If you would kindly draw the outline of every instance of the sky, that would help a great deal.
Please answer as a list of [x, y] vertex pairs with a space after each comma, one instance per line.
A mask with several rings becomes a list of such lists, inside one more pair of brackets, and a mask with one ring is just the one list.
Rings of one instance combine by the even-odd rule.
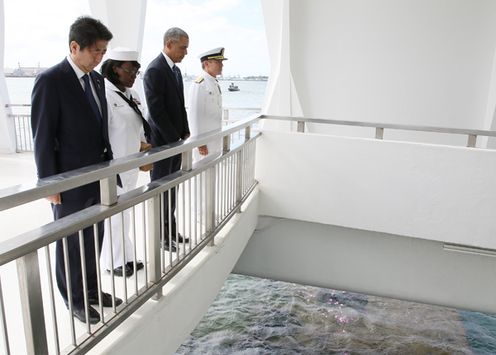
[[[163, 34], [168, 27], [181, 27], [189, 34], [190, 40], [189, 53], [180, 65], [183, 73], [198, 74], [200, 70], [199, 54], [215, 47], [225, 47], [225, 56], [230, 59], [224, 65], [224, 75], [269, 75], [269, 60], [265, 34], [264, 21], [260, 0], [148, 0], [141, 60], [143, 68], [158, 55], [162, 48]], [[70, 25], [78, 16], [91, 14], [87, 0], [4, 0], [5, 24], [5, 47], [4, 68], [16, 68], [19, 62], [22, 66], [36, 66], [49, 67], [61, 61], [68, 53], [67, 35]]]

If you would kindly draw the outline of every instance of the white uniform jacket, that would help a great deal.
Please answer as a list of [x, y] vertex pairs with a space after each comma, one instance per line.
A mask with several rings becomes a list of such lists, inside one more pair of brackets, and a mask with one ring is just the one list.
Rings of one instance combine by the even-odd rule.
[[[118, 93], [119, 89], [105, 78], [106, 95], [109, 108], [109, 119], [108, 123], [109, 137], [112, 149], [114, 153], [114, 159], [140, 152], [141, 142], [146, 142], [143, 126], [141, 118]], [[123, 187], [122, 192], [128, 191], [136, 186], [139, 171], [137, 167], [136, 169], [122, 173], [120, 175]], [[128, 98], [132, 97], [137, 104], [139, 109], [143, 109], [141, 103], [140, 98], [135, 90], [126, 88], [126, 90], [123, 94]]]
[[[192, 136], [200, 135], [200, 134], [215, 130], [221, 130], [222, 126], [222, 97], [220, 87], [216, 79], [208, 73], [204, 71], [201, 76], [194, 81], [191, 85], [189, 95], [189, 106], [188, 118], [190, 131]], [[218, 139], [207, 143], [209, 158], [214, 158], [220, 154], [222, 150], [222, 139]], [[193, 161], [197, 161], [205, 157], [199, 155], [198, 149], [194, 149], [193, 156]]]
[[[109, 137], [111, 146], [114, 153], [114, 158], [118, 158], [139, 152], [141, 146], [141, 142], [146, 142], [142, 119], [118, 93], [119, 89], [105, 78], [105, 84], [109, 115], [108, 124]], [[101, 253], [101, 263], [103, 268], [109, 270], [121, 266], [124, 262], [133, 261], [134, 250], [130, 234], [130, 211], [127, 210], [111, 218], [112, 248], [110, 248], [110, 237], [109, 228], [105, 227], [104, 238]], [[139, 169], [137, 168], [119, 174], [122, 182], [122, 188], [117, 187], [118, 194], [122, 194], [135, 188], [138, 180]], [[123, 94], [128, 98], [132, 98], [137, 104], [141, 111], [142, 107], [139, 96], [133, 89], [127, 89]], [[124, 234], [124, 247], [122, 244], [122, 234]], [[113, 254], [113, 265], [111, 256]], [[123, 258], [125, 252], [125, 261]]]

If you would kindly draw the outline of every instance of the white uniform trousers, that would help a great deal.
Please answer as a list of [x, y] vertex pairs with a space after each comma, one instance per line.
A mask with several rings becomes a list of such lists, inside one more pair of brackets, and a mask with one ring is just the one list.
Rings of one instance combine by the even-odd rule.
[[[132, 262], [134, 259], [134, 248], [131, 230], [131, 210], [129, 209], [111, 217], [110, 224], [110, 232], [108, 223], [105, 226], [105, 231], [102, 245], [100, 261], [103, 270], [110, 270], [119, 267], [128, 262]], [[138, 171], [130, 171], [120, 174], [123, 184], [123, 188], [117, 187], [117, 191], [118, 195], [122, 194], [135, 188], [138, 176]], [[113, 266], [112, 263], [112, 253], [113, 255]], [[135, 177], [128, 175], [135, 175]]]

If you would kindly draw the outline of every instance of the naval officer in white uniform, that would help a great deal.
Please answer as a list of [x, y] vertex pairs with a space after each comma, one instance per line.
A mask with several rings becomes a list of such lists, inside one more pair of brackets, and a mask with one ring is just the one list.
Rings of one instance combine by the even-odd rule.
[[[141, 101], [137, 92], [132, 89], [136, 77], [139, 73], [138, 52], [122, 47], [111, 50], [108, 54], [107, 59], [102, 65], [101, 71], [105, 79], [105, 85], [109, 116], [108, 125], [110, 142], [114, 153], [114, 158], [123, 157], [150, 149], [151, 145], [146, 142], [150, 129], [147, 122], [143, 117]], [[111, 217], [111, 236], [107, 227], [105, 231], [101, 254], [101, 264], [105, 271], [114, 268], [114, 275], [120, 276], [124, 275], [129, 276], [136, 270], [143, 268], [143, 264], [139, 262], [134, 265], [134, 247], [130, 233], [131, 220], [130, 209], [122, 213], [124, 220], [122, 221], [121, 214]], [[139, 171], [138, 168], [119, 174], [122, 182], [122, 188], [117, 187], [117, 193], [121, 194], [136, 188]], [[110, 237], [112, 241], [112, 251], [110, 247]], [[124, 232], [124, 246], [123, 239]]]
[[[216, 78], [217, 76], [222, 74], [223, 65], [223, 61], [228, 59], [224, 57], [224, 48], [220, 47], [207, 51], [199, 56], [202, 66], [203, 72], [190, 87], [189, 98], [189, 109], [188, 118], [191, 135], [194, 136], [211, 131], [218, 130], [220, 131], [222, 127], [222, 97], [221, 90]], [[193, 150], [193, 161], [196, 162], [204, 158], [208, 155], [209, 159], [213, 159], [222, 153], [222, 139], [209, 142], [205, 145]]]

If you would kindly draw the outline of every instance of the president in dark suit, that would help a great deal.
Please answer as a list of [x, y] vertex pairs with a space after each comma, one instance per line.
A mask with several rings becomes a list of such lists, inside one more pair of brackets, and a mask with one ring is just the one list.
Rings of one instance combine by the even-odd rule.
[[[32, 94], [31, 118], [34, 141], [34, 153], [39, 179], [112, 159], [112, 152], [108, 138], [107, 105], [103, 78], [93, 70], [100, 62], [112, 37], [111, 32], [99, 21], [90, 17], [80, 17], [70, 26], [69, 43], [70, 54], [60, 63], [41, 73], [36, 79]], [[78, 233], [67, 237], [69, 263], [70, 289], [66, 277], [62, 240], [58, 241], [56, 247], [56, 277], [59, 290], [66, 304], [72, 299], [74, 316], [85, 323], [86, 317], [83, 289], [83, 282]], [[54, 218], [59, 219], [100, 202], [100, 190], [98, 181], [47, 198], [52, 204]], [[92, 226], [83, 230], [89, 304], [99, 304], [97, 283], [96, 262], [93, 231]], [[88, 319], [93, 324], [98, 323], [100, 319], [99, 313], [89, 305]], [[103, 306], [112, 306], [111, 295], [102, 293]], [[103, 223], [99, 223], [99, 233], [98, 238], [101, 246], [103, 236]], [[116, 298], [116, 304], [121, 304], [121, 300]]]
[[[151, 129], [151, 142], [153, 146], [160, 146], [177, 142], [188, 138], [190, 134], [185, 107], [183, 82], [180, 70], [175, 64], [180, 63], [187, 53], [189, 38], [186, 32], [179, 28], [171, 28], [164, 33], [163, 50], [149, 65], [144, 76], [144, 88], [148, 109], [148, 118]], [[179, 170], [181, 166], [181, 154], [155, 163], [151, 172], [151, 181], [156, 180]], [[168, 204], [168, 193], [164, 194], [164, 213], [163, 218], [166, 237], [170, 231], [173, 241], [176, 235], [176, 222], [174, 214], [175, 208], [175, 189], [171, 189], [171, 221], [169, 221]], [[169, 245], [167, 236], [163, 248], [176, 251], [175, 245]], [[178, 242], [189, 242], [188, 238], [178, 235]]]

